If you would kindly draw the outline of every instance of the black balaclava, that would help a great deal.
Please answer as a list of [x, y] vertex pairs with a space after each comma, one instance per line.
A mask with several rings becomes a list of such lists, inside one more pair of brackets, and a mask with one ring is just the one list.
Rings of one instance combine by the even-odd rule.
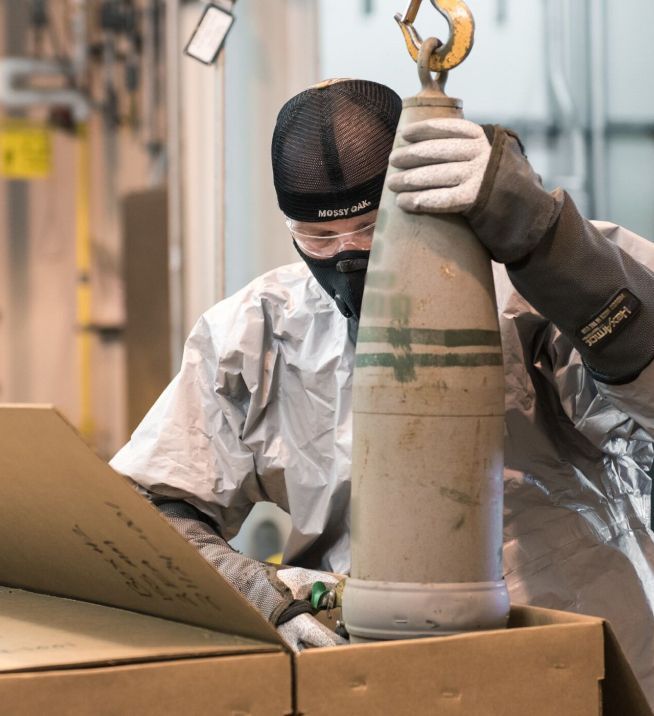
[[[322, 222], [362, 215], [378, 208], [388, 162], [402, 105], [400, 97], [387, 86], [364, 80], [337, 79], [323, 82], [302, 92], [289, 100], [280, 110], [272, 140], [272, 159], [274, 183], [280, 208], [288, 218], [303, 222]], [[329, 259], [318, 259], [307, 256], [296, 244], [296, 248], [318, 282], [335, 301], [340, 311], [348, 318], [350, 337], [355, 337], [360, 312], [369, 251], [344, 251]]]

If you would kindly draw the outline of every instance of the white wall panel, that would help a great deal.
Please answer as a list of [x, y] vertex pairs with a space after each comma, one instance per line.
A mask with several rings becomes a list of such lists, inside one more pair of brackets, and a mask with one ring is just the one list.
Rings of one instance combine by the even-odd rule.
[[606, 0], [605, 5], [607, 16], [608, 39], [604, 61], [609, 91], [608, 114], [611, 119], [630, 122], [641, 121], [654, 124], [654, 43], [652, 39], [652, 30], [654, 26], [654, 3], [650, 0], [622, 0], [618, 2]]
[[[183, 110], [180, 114], [180, 124], [182, 151], [181, 159], [183, 208], [182, 215], [184, 267], [184, 335], [186, 336], [200, 315], [224, 295], [224, 211], [223, 192], [224, 116], [223, 107], [224, 78], [223, 74], [224, 52], [216, 65], [206, 66], [186, 56], [180, 59], [180, 99]], [[191, 36], [204, 10], [205, 2], [194, 2], [181, 6], [181, 45], [185, 44]]]
[[270, 146], [277, 113], [286, 100], [318, 79], [317, 63], [318, 59], [316, 7], [312, 0], [277, 0], [265, 3], [260, 0], [239, 0], [235, 6], [236, 23], [228, 40], [226, 60], [226, 293], [230, 294], [258, 275], [276, 266], [298, 260], [277, 204], [273, 184], [270, 154]]
[[[543, 57], [543, 0], [515, 0], [502, 3], [495, 0], [467, 0], [477, 25], [475, 48], [464, 64], [452, 72], [448, 93], [464, 98], [467, 115], [493, 117], [502, 122], [515, 117], [543, 119], [547, 112], [547, 95]], [[414, 95], [419, 87], [415, 66], [407, 51], [400, 31], [392, 16], [396, 11], [404, 12], [405, 0], [372, 0], [372, 14], [366, 14], [364, 0], [319, 0], [320, 18], [321, 75], [325, 77], [342, 76], [365, 78], [387, 84], [403, 96]], [[430, 2], [424, 1], [415, 24], [423, 37], [434, 36], [446, 38], [448, 31], [446, 22], [434, 9]], [[503, 21], [499, 11], [506, 4], [507, 11]]]
[[625, 137], [613, 140], [609, 146], [609, 165], [611, 169], [609, 179], [609, 219], [624, 226], [649, 239], [654, 241], [654, 140], [644, 141], [635, 137]]

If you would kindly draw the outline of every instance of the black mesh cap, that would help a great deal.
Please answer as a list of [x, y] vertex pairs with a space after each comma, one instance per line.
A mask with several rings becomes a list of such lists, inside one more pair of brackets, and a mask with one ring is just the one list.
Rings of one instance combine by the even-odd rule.
[[350, 217], [370, 211], [379, 206], [387, 165], [402, 107], [401, 99], [392, 89], [378, 83], [362, 80], [340, 79], [329, 80], [304, 91], [289, 100], [280, 110], [272, 140], [272, 159], [274, 182], [279, 205], [284, 214], [295, 220], [317, 222]]

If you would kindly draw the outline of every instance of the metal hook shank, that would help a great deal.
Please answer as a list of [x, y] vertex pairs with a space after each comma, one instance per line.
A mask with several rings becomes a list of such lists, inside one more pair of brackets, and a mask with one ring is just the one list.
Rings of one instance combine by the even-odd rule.
[[[442, 72], [450, 70], [462, 63], [471, 51], [474, 41], [474, 33], [475, 27], [473, 15], [464, 0], [431, 0], [432, 4], [437, 11], [446, 18], [450, 32], [450, 36], [447, 42], [439, 47], [431, 56], [429, 67], [432, 72]], [[403, 16], [398, 13], [395, 18], [404, 36], [408, 51], [413, 59], [417, 62], [422, 43], [422, 39], [413, 25], [420, 7], [422, 0], [411, 0]]]

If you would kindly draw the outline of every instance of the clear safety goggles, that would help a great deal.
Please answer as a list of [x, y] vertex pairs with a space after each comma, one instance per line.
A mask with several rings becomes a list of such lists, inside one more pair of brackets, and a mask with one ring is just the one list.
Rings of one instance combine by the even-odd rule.
[[354, 231], [343, 233], [308, 234], [300, 231], [296, 228], [296, 223], [291, 219], [287, 219], [286, 223], [292, 237], [301, 250], [310, 257], [321, 259], [328, 259], [344, 251], [361, 250], [370, 251], [375, 225], [374, 221]]

